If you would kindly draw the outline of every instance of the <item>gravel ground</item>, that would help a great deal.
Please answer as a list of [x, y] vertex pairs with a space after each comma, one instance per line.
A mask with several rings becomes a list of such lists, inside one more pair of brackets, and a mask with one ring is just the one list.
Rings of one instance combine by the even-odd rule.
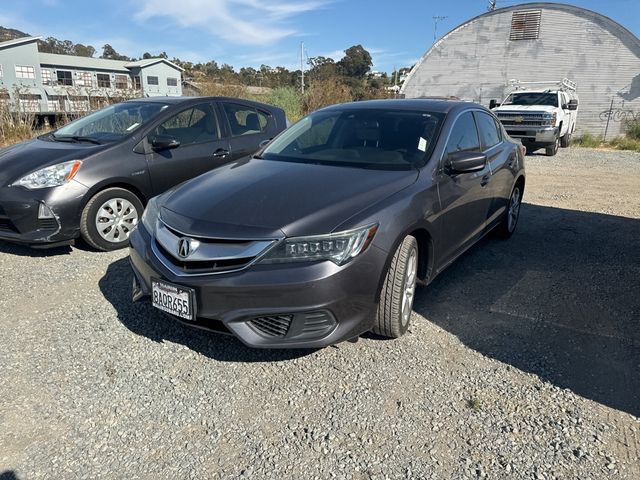
[[487, 478], [575, 479], [640, 478], [640, 331], [640, 154], [570, 149], [553, 158], [528, 156], [528, 185], [519, 230], [509, 242], [486, 238], [417, 296], [411, 331], [399, 341], [384, 341], [371, 336], [318, 351], [261, 351], [248, 349], [234, 339], [183, 327], [143, 305], [129, 302], [130, 274], [125, 252], [103, 254], [73, 248], [42, 252], [0, 243], [2, 347], [0, 351], [0, 478], [276, 478], [280, 479]]

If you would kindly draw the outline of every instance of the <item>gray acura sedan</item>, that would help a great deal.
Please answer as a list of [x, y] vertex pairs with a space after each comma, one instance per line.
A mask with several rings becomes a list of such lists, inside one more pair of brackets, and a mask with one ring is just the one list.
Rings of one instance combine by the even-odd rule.
[[493, 114], [479, 105], [464, 102], [423, 100], [386, 100], [337, 105], [312, 113], [282, 133], [253, 158], [229, 164], [176, 187], [150, 201], [137, 228], [130, 236], [134, 300], [149, 299], [154, 307], [189, 325], [232, 334], [253, 347], [321, 347], [356, 337], [369, 330], [386, 337], [398, 337], [406, 332], [410, 320], [416, 284], [425, 285], [492, 229], [504, 238], [511, 236], [516, 228], [525, 184], [523, 147], [511, 139]]

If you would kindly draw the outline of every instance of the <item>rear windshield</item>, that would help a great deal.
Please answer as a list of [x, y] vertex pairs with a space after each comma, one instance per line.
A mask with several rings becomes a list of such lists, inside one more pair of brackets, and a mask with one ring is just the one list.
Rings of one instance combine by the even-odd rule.
[[503, 105], [511, 105], [534, 106], [538, 105], [558, 107], [558, 95], [555, 93], [537, 92], [531, 92], [529, 93], [515, 93], [508, 96]]
[[435, 143], [444, 115], [439, 113], [400, 110], [376, 109], [323, 110], [309, 115], [291, 127], [269, 145], [262, 154], [263, 158], [269, 160], [289, 161], [303, 163], [398, 170], [415, 168], [425, 164]]

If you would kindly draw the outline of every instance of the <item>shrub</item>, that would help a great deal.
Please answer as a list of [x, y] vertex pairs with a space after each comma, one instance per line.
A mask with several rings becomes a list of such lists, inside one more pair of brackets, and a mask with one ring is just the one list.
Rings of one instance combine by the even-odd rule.
[[312, 83], [309, 89], [305, 94], [304, 99], [304, 113], [306, 114], [327, 106], [334, 104], [343, 103], [353, 101], [353, 93], [350, 88], [339, 80], [335, 78], [334, 79], [322, 80], [316, 81]]
[[625, 129], [628, 137], [631, 139], [640, 141], [640, 118], [636, 118], [638, 119], [628, 120], [625, 125]]
[[617, 149], [622, 150], [629, 150], [636, 151], [640, 152], [640, 137], [634, 139], [629, 133], [626, 137], [622, 136], [621, 137], [617, 137], [609, 142], [611, 146]]
[[9, 103], [3, 100], [0, 104], [0, 147], [2, 147], [29, 139], [38, 133], [34, 131], [35, 119], [34, 113], [11, 111]]
[[597, 148], [601, 146], [601, 140], [589, 133], [585, 133], [580, 137], [575, 140], [575, 144], [587, 148]]
[[300, 119], [303, 115], [303, 99], [301, 93], [293, 87], [280, 87], [273, 90], [264, 100], [265, 102], [282, 108], [285, 112], [289, 121], [293, 123]]

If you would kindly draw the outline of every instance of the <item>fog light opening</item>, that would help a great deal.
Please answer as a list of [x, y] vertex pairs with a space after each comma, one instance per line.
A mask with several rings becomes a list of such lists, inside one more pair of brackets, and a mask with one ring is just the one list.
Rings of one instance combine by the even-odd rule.
[[38, 214], [38, 219], [50, 219], [55, 218], [55, 216], [50, 208], [44, 203], [40, 203], [39, 205]]

